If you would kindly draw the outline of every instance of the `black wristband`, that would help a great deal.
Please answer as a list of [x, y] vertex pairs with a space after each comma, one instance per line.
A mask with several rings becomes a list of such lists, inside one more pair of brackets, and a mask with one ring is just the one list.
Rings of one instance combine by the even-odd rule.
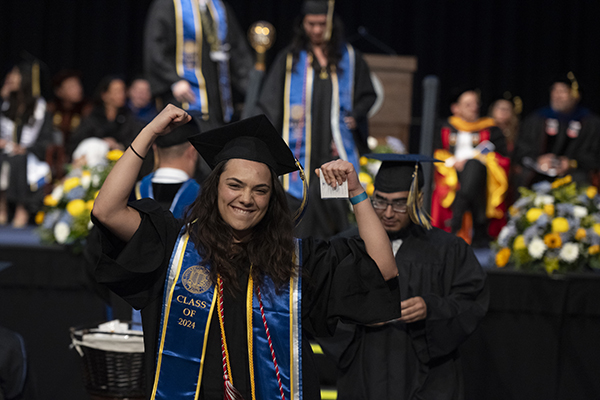
[[145, 160], [145, 157], [143, 157], [133, 148], [131, 144], [128, 147], [133, 151], [136, 156], [138, 156], [141, 160]]

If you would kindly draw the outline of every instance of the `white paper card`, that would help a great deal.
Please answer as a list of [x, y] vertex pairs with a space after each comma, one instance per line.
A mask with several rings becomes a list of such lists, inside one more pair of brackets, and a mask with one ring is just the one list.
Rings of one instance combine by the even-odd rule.
[[334, 188], [326, 183], [322, 173], [320, 173], [320, 179], [321, 197], [322, 199], [335, 198], [343, 198], [348, 199], [348, 184], [346, 180], [342, 185], [338, 185]]

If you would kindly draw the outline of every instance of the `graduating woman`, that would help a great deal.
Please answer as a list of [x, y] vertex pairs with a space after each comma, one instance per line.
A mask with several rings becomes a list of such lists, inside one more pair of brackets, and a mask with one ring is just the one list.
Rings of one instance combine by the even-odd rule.
[[321, 170], [326, 182], [334, 187], [346, 181], [362, 239], [344, 239], [326, 242], [309, 239], [295, 240], [292, 235], [293, 224], [279, 176], [298, 169], [292, 153], [265, 116], [258, 116], [203, 133], [189, 139], [213, 170], [182, 222], [149, 198], [127, 204], [140, 166], [155, 139], [191, 119], [185, 111], [170, 105], [142, 130], [110, 173], [96, 200], [92, 214], [96, 228], [90, 236], [88, 254], [92, 258], [94, 277], [142, 311], [148, 381], [148, 398], [231, 399], [320, 399], [317, 371], [306, 334], [330, 334], [338, 320], [369, 324], [399, 318], [398, 272], [387, 236], [363, 190], [351, 163], [339, 159], [323, 165]]

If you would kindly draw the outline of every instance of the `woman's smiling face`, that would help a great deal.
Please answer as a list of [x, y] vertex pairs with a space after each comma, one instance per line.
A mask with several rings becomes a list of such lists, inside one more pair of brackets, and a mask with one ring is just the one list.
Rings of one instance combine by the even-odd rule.
[[258, 162], [241, 159], [232, 159], [227, 162], [219, 180], [218, 193], [218, 208], [221, 216], [226, 223], [231, 226], [234, 232], [235, 240], [242, 241], [264, 217], [268, 208], [272, 190], [271, 171], [265, 164]]

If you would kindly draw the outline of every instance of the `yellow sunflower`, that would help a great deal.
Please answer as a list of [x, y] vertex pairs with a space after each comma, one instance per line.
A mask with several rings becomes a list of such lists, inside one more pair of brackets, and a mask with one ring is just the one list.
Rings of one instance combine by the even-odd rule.
[[544, 243], [545, 243], [547, 247], [552, 249], [561, 247], [562, 243], [562, 239], [558, 233], [549, 233], [544, 236]]

